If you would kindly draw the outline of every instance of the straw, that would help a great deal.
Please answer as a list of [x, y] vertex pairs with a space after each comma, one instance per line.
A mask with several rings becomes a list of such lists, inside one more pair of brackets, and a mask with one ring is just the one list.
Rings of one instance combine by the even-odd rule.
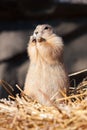
[[[8, 96], [12, 99], [14, 99], [14, 101], [12, 100], [5, 100], [7, 99], [0, 100], [0, 130], [87, 130], [87, 80], [83, 80], [77, 87], [78, 88], [74, 88], [70, 87], [69, 93], [71, 94], [67, 97], [68, 96], [64, 96], [64, 98], [60, 99], [56, 100], [56, 104], [52, 102], [52, 106], [50, 107], [45, 106], [30, 98], [28, 94], [28, 96], [24, 94], [23, 90], [17, 85], [15, 86], [21, 91], [22, 95], [20, 98], [17, 94], [15, 98], [13, 95]], [[65, 100], [68, 101], [64, 103], [59, 104], [59, 101], [61, 100]], [[76, 95], [75, 95], [74, 91], [76, 91]], [[42, 93], [45, 95], [43, 92]], [[54, 96], [55, 97], [56, 93]]]

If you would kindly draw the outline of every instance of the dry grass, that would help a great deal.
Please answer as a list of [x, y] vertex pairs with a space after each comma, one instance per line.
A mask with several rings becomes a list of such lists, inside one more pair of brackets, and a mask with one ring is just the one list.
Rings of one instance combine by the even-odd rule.
[[9, 97], [14, 99], [14, 101], [10, 100], [8, 101], [4, 99], [2, 100], [0, 100], [0, 130], [40, 130], [87, 130], [87, 82], [85, 79], [78, 87], [77, 85], [77, 89], [76, 89], [72, 87], [70, 89], [70, 96], [60, 100], [65, 100], [66, 102], [62, 104], [59, 104], [60, 99], [56, 101], [56, 105], [52, 104], [54, 105], [51, 107], [47, 107], [40, 104], [37, 101], [33, 100], [22, 93], [22, 97], [20, 98], [17, 94], [16, 98], [14, 98], [11, 96]]

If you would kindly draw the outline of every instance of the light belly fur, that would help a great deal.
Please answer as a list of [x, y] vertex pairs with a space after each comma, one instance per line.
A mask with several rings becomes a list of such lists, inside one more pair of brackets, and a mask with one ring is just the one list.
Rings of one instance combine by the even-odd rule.
[[39, 64], [35, 65], [31, 63], [28, 71], [25, 83], [26, 94], [30, 95], [31, 96], [36, 97], [34, 98], [39, 100], [38, 101], [42, 103], [43, 105], [45, 101], [46, 103], [46, 97], [45, 97], [46, 95], [49, 99], [53, 97], [55, 94], [55, 93], [59, 92], [58, 93], [56, 97], [57, 98], [61, 98], [62, 96], [61, 91], [64, 91], [65, 90], [64, 87], [65, 89], [67, 84], [68, 86], [67, 81], [67, 76], [64, 70], [64, 68], [61, 64], [55, 65], [51, 65], [44, 63], [46, 64], [37, 63]]

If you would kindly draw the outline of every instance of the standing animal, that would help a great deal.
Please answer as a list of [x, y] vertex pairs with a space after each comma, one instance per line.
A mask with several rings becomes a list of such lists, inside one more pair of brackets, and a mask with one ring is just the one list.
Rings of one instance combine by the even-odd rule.
[[28, 54], [30, 58], [30, 62], [27, 75], [26, 77], [24, 89], [25, 94], [26, 94], [34, 98], [40, 102], [40, 103], [48, 106], [51, 105], [50, 99], [52, 101], [63, 97], [62, 93], [67, 93], [69, 85], [67, 72], [65, 70], [63, 59], [63, 42], [61, 38], [54, 33], [53, 29], [50, 25], [46, 24], [42, 24], [44, 25], [38, 25], [34, 31], [33, 35], [30, 38], [30, 40], [28, 46]]

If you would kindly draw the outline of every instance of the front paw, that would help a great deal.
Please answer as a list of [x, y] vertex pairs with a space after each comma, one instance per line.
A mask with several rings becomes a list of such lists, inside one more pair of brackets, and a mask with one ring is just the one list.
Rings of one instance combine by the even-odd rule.
[[36, 46], [36, 37], [35, 39], [32, 35], [30, 38], [30, 43], [32, 46]]

